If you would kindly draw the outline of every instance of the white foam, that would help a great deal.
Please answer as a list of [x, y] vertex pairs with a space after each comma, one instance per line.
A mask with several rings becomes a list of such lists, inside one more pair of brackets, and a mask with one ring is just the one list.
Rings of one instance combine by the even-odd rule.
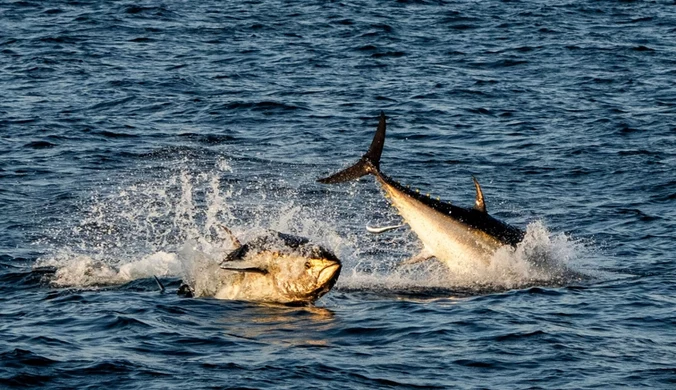
[[166, 277], [176, 277], [182, 275], [183, 267], [176, 254], [164, 252], [157, 252], [141, 259], [137, 261], [124, 264], [119, 267], [118, 276], [126, 280], [132, 280], [151, 277], [151, 276]]
[[354, 269], [343, 274], [338, 286], [353, 289], [366, 288], [394, 289], [399, 290], [408, 287], [454, 288], [484, 290], [489, 289], [510, 289], [533, 285], [560, 285], [581, 280], [582, 275], [576, 271], [576, 262], [585, 251], [584, 245], [563, 234], [551, 234], [540, 220], [528, 225], [524, 240], [515, 249], [508, 246], [499, 249], [490, 260], [489, 264], [477, 260], [469, 264], [464, 261], [459, 263], [457, 267], [453, 264], [442, 264], [434, 260], [413, 266], [391, 267], [388, 271], [365, 272]]
[[36, 263], [37, 267], [51, 266], [57, 268], [51, 283], [56, 287], [91, 287], [121, 284], [135, 280], [154, 276], [163, 277], [175, 277], [181, 275], [183, 268], [176, 255], [164, 252], [158, 252], [136, 260], [131, 260], [116, 266], [110, 261], [99, 260], [89, 256], [73, 254], [69, 255], [61, 252], [59, 256], [42, 258]]
[[[271, 178], [269, 183], [256, 182], [253, 188], [236, 189], [222, 181], [234, 172], [228, 161], [221, 159], [216, 162], [212, 171], [192, 173], [182, 166], [176, 173], [163, 179], [143, 180], [125, 185], [121, 183], [106, 194], [93, 194], [80, 221], [70, 228], [50, 232], [57, 240], [52, 254], [40, 259], [37, 265], [51, 265], [57, 268], [54, 284], [60, 286], [91, 286], [123, 283], [152, 276], [177, 277], [193, 281], [200, 272], [208, 272], [209, 267], [225, 256], [232, 244], [219, 227], [226, 226], [243, 241], [253, 238], [266, 228], [304, 236], [334, 251], [343, 262], [343, 270], [337, 286], [357, 288], [458, 287], [489, 286], [493, 288], [513, 288], [535, 283], [558, 283], [568, 277], [586, 247], [562, 234], [551, 234], [541, 221], [528, 225], [526, 237], [516, 250], [506, 247], [498, 251], [487, 266], [473, 262], [458, 269], [448, 268], [434, 261], [412, 266], [396, 268], [395, 264], [415, 253], [418, 238], [405, 228], [375, 237], [365, 235], [363, 228], [374, 216], [390, 222], [398, 218], [377, 193], [361, 192], [351, 185], [342, 197], [331, 195], [301, 203], [295, 200], [303, 196], [297, 182]], [[289, 196], [282, 197], [271, 193], [269, 189], [273, 182]]]

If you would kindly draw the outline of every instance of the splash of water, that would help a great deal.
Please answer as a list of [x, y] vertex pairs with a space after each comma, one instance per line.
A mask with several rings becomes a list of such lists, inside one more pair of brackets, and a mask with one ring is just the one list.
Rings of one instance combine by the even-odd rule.
[[418, 265], [397, 267], [396, 265], [384, 271], [365, 272], [354, 269], [344, 278], [340, 287], [347, 289], [386, 290], [403, 291], [407, 289], [431, 288], [467, 290], [472, 290], [478, 293], [482, 292], [520, 288], [535, 285], [557, 286], [585, 280], [587, 276], [577, 271], [577, 261], [587, 249], [582, 242], [576, 241], [564, 234], [552, 234], [541, 221], [535, 221], [528, 225], [524, 240], [515, 248], [505, 246], [499, 249], [492, 257], [487, 266], [479, 261], [471, 263], [469, 267], [467, 263], [458, 263], [457, 267], [444, 265], [436, 261], [429, 261]]
[[[297, 186], [277, 179], [259, 180], [244, 191], [229, 183], [238, 177], [228, 161], [222, 159], [210, 170], [193, 172], [183, 167], [167, 178], [118, 185], [115, 191], [93, 195], [81, 220], [67, 228], [49, 232], [57, 239], [52, 253], [38, 260], [37, 266], [51, 265], [57, 268], [53, 285], [81, 287], [125, 283], [135, 279], [157, 276], [175, 277], [194, 282], [199, 279], [207, 284], [218, 282], [204, 277], [232, 248], [232, 243], [218, 226], [226, 226], [244, 241], [259, 235], [264, 228], [301, 235], [334, 251], [343, 262], [343, 272], [336, 288], [351, 289], [470, 288], [479, 291], [516, 288], [536, 284], [560, 285], [579, 278], [574, 262], [584, 252], [585, 246], [562, 234], [552, 235], [542, 222], [530, 223], [524, 239], [516, 249], [505, 247], [497, 251], [487, 266], [474, 265], [470, 268], [452, 269], [433, 261], [409, 267], [396, 267], [397, 261], [412, 252], [417, 239], [411, 234], [388, 239], [385, 235], [369, 242], [361, 230], [363, 213], [354, 212], [355, 207], [342, 199], [328, 198], [323, 201], [307, 197]], [[353, 193], [347, 198], [360, 199], [365, 194]], [[182, 166], [190, 166], [184, 160]]]
[[122, 284], [135, 280], [155, 276], [161, 277], [178, 275], [182, 270], [182, 266], [176, 254], [161, 252], [154, 253], [137, 260], [128, 262], [116, 267], [104, 261], [97, 260], [91, 257], [72, 253], [67, 255], [64, 251], [59, 256], [41, 259], [36, 266], [43, 267], [55, 267], [56, 271], [50, 283], [57, 287], [69, 287], [73, 286], [83, 288]]
[[74, 286], [85, 287], [125, 283], [135, 279], [157, 276], [176, 277], [189, 281], [203, 280], [206, 284], [218, 282], [196, 276], [210, 273], [213, 268], [233, 247], [229, 237], [220, 227], [227, 227], [244, 242], [270, 229], [306, 236], [317, 242], [332, 241], [339, 244], [340, 239], [329, 223], [313, 217], [313, 211], [290, 200], [280, 205], [268, 198], [268, 190], [265, 185], [257, 185], [244, 196], [242, 191], [237, 192], [229, 182], [235, 174], [227, 161], [219, 160], [211, 171], [193, 173], [187, 167], [162, 180], [144, 180], [124, 185], [121, 181], [112, 192], [94, 194], [90, 197], [80, 220], [62, 228], [52, 228], [48, 233], [53, 251], [37, 260], [35, 267], [51, 266], [57, 269], [52, 284], [58, 287]]

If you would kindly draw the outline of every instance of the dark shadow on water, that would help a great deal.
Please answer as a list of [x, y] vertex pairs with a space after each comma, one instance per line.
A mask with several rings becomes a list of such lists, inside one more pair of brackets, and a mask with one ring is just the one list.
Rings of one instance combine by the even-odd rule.
[[478, 284], [470, 286], [435, 287], [413, 286], [386, 286], [380, 285], [353, 287], [338, 287], [334, 290], [340, 293], [344, 293], [352, 295], [357, 295], [364, 299], [384, 299], [423, 301], [431, 301], [441, 299], [459, 299], [504, 294], [517, 294], [526, 293], [531, 294], [560, 295], [565, 289], [576, 290], [589, 288], [599, 281], [597, 278], [577, 272], [572, 272], [564, 277], [543, 281], [524, 282], [516, 286], [509, 287], [484, 284]]

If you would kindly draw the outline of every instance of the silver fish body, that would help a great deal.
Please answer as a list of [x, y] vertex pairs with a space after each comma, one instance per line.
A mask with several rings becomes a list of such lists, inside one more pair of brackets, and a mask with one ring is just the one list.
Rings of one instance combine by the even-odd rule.
[[385, 115], [381, 113], [379, 125], [368, 152], [355, 164], [331, 176], [317, 180], [322, 183], [331, 184], [353, 180], [368, 174], [374, 175], [391, 203], [423, 244], [423, 251], [406, 262], [413, 263], [435, 258], [451, 267], [459, 262], [471, 263], [478, 261], [487, 265], [497, 249], [506, 245], [515, 246], [524, 238], [524, 232], [520, 229], [497, 220], [487, 213], [481, 188], [478, 182], [474, 180], [477, 194], [474, 208], [464, 208], [434, 199], [405, 187], [380, 171], [380, 158], [384, 144], [386, 124]]
[[269, 232], [236, 248], [220, 263], [212, 263], [202, 269], [189, 286], [182, 286], [179, 290], [193, 297], [213, 297], [219, 299], [299, 305], [311, 304], [329, 291], [335, 285], [341, 270], [341, 262], [332, 252], [318, 245], [312, 244], [305, 238], [273, 231]]

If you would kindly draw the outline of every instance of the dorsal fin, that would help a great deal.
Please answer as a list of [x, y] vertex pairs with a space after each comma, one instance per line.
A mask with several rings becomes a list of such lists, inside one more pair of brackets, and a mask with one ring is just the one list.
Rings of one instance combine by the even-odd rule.
[[486, 209], [484, 201], [484, 199], [481, 187], [479, 183], [475, 177], [472, 177], [473, 179], [476, 190], [476, 198], [474, 208], [475, 209], [483, 213], [486, 213]]
[[224, 226], [220, 224], [215, 225], [220, 228], [227, 236], [230, 240], [234, 248], [235, 249], [239, 249], [242, 245], [238, 238], [237, 238], [231, 230]]

